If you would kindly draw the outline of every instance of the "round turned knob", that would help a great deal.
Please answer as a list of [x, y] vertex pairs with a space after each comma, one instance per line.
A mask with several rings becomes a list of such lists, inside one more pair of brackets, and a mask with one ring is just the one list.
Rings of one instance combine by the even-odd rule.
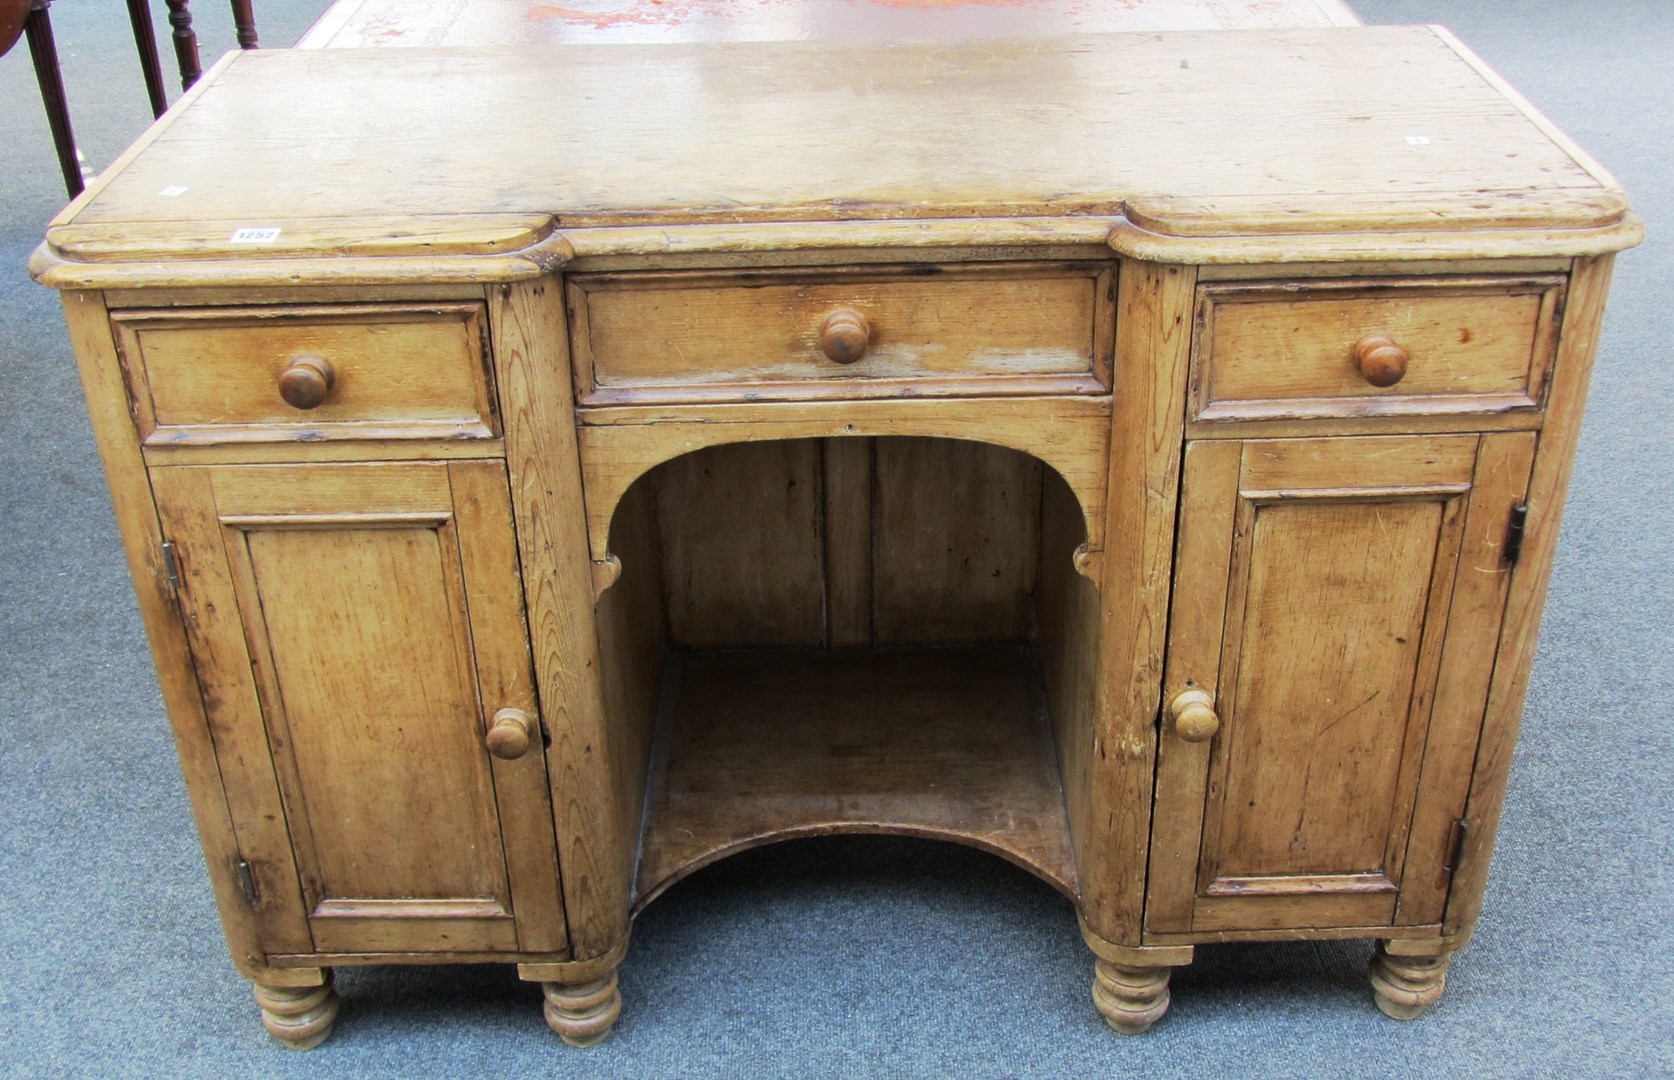
[[852, 308], [840, 308], [830, 313], [825, 319], [820, 331], [820, 345], [824, 354], [832, 361], [841, 364], [849, 364], [860, 360], [865, 354], [869, 345], [870, 326], [864, 315]]
[[534, 726], [527, 714], [516, 708], [503, 708], [495, 713], [486, 736], [486, 741], [489, 752], [496, 757], [507, 760], [519, 758], [530, 748]]
[[325, 402], [335, 382], [335, 373], [331, 364], [322, 358], [303, 356], [294, 360], [278, 377], [278, 386], [281, 397], [292, 407], [302, 410], [312, 409]]
[[1362, 338], [1354, 346], [1354, 358], [1361, 373], [1368, 383], [1376, 387], [1385, 388], [1395, 385], [1405, 376], [1410, 358], [1408, 352], [1387, 335], [1373, 334]]
[[1182, 692], [1173, 698], [1169, 706], [1176, 733], [1185, 741], [1196, 743], [1205, 742], [1213, 738], [1220, 728], [1220, 720], [1213, 708], [1213, 697], [1203, 690], [1191, 689]]

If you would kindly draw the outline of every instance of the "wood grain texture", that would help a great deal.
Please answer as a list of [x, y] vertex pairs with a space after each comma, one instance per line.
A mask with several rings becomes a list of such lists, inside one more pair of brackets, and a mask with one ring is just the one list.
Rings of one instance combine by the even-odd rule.
[[562, 297], [555, 282], [537, 281], [490, 290], [490, 318], [533, 659], [543, 723], [551, 739], [547, 754], [571, 955], [579, 961], [612, 951], [626, 939], [628, 897], [639, 811], [633, 795], [646, 766], [635, 725], [607, 723], [592, 600], [592, 580], [577, 447], [575, 439]]
[[1495, 667], [1464, 816], [1470, 825], [1461, 848], [1443, 923], [1445, 933], [1464, 942], [1472, 932], [1480, 910], [1532, 663], [1590, 376], [1609, 287], [1613, 260], [1606, 258], [1578, 260], [1574, 266], [1551, 393], [1552, 406], [1538, 442], [1527, 490], [1527, 523], [1521, 559], [1511, 575]]
[[629, 492], [617, 514], [621, 523], [621, 577], [597, 600], [594, 610], [606, 715], [617, 740], [617, 759], [623, 763], [611, 782], [617, 805], [633, 816], [625, 823], [626, 835], [636, 841], [643, 827], [645, 783], [668, 640], [668, 622], [664, 605], [664, 571], [661, 558], [655, 490], [648, 484]]
[[823, 521], [826, 641], [831, 648], [861, 648], [873, 646], [874, 538], [874, 439], [858, 438], [832, 438], [823, 440]]
[[[176, 591], [177, 620], [184, 625], [190, 652], [179, 657], [179, 675], [189, 679], [208, 726], [207, 748], [215, 755], [224, 800], [237, 845], [229, 863], [234, 894], [255, 919], [260, 950], [267, 952], [312, 952], [314, 945], [296, 857], [287, 828], [282, 794], [274, 769], [250, 656], [240, 619], [236, 587], [226, 553], [209, 469], [159, 469], [150, 476], [161, 531], [176, 548], [175, 564], [182, 587]], [[258, 901], [252, 905], [243, 889], [238, 863], [243, 862]]]
[[254, 996], [260, 1009], [265, 1030], [287, 1049], [308, 1050], [320, 1045], [331, 1035], [340, 1007], [340, 1000], [330, 979], [316, 986], [298, 987], [257, 983], [253, 987]]
[[[1176, 535], [1176, 565], [1190, 574], [1173, 592], [1168, 630], [1169, 640], [1162, 696], [1165, 701], [1194, 688], [1219, 697], [1220, 667], [1232, 547], [1228, 540], [1233, 533], [1242, 445], [1231, 441], [1188, 442], [1184, 455], [1181, 502]], [[1163, 812], [1154, 816], [1149, 847], [1149, 870], [1145, 916], [1147, 933], [1191, 930], [1211, 745], [1174, 738], [1165, 727], [1158, 745], [1156, 784]]]
[[[547, 802], [546, 772], [539, 756], [493, 763], [483, 742], [488, 714], [496, 708], [534, 706], [503, 465], [497, 461], [444, 464], [221, 467], [172, 470], [156, 477], [159, 506], [183, 571], [182, 603], [208, 705], [225, 733], [222, 772], [276, 776], [284, 814], [265, 817], [266, 784], [252, 783], [233, 810], [244, 823], [251, 864], [287, 866], [294, 850], [312, 947], [323, 951], [517, 948], [513, 910], [534, 920], [528, 941], [543, 949], [562, 942], [553, 835], [538, 812]], [[275, 939], [269, 948], [288, 952], [298, 945]]]
[[873, 581], [875, 640], [879, 646], [996, 644], [1022, 641], [1032, 636], [1040, 530], [1041, 466], [1038, 461], [1012, 449], [950, 439], [880, 438], [874, 440], [875, 478]]
[[668, 719], [666, 760], [653, 780], [637, 904], [643, 907], [678, 879], [727, 854], [780, 839], [840, 833], [890, 833], [955, 841], [1001, 855], [1073, 897], [1076, 889], [1064, 811], [1033, 662], [1021, 649], [983, 649], [834, 654], [788, 652], [697, 654], [686, 660]]
[[643, 481], [655, 486], [670, 642], [679, 647], [765, 646], [814, 647], [825, 642], [824, 576], [821, 537], [821, 442], [812, 438], [712, 446], [667, 462]]
[[1291, 440], [1195, 444], [1190, 450], [1179, 553], [1203, 572], [1175, 594], [1168, 692], [1194, 685], [1214, 690], [1223, 730], [1209, 746], [1186, 744], [1164, 728], [1147, 926], [1159, 933], [1393, 924], [1397, 904], [1411, 898], [1410, 922], [1434, 924], [1447, 883], [1447, 830], [1460, 805], [1460, 743], [1470, 746], [1492, 661], [1503, 578], [1496, 547], [1527, 468], [1529, 435]]
[[265, 903], [259, 911], [245, 899], [239, 872], [240, 839], [229, 800], [238, 794], [224, 789], [211, 723], [194, 670], [188, 638], [168, 577], [161, 530], [134, 423], [128, 411], [125, 385], [104, 303], [98, 293], [66, 292], [60, 297], [141, 616], [149, 640], [170, 725], [232, 963], [242, 975], [274, 985], [315, 985], [320, 977], [317, 969], [278, 973], [267, 965], [265, 939], [279, 923], [281, 940], [293, 940], [305, 951], [312, 946], [296, 917], [300, 902], [295, 890], [295, 871], [288, 858], [278, 867], [268, 867], [259, 860], [250, 867], [270, 898], [281, 896], [288, 874], [290, 903]]
[[1097, 519], [1089, 512], [1088, 547], [1102, 552], [1097, 715], [1089, 757], [1095, 764], [1090, 790], [1089, 830], [1077, 838], [1077, 863], [1083, 885], [1082, 917], [1088, 931], [1116, 944], [1140, 945], [1158, 711], [1172, 565], [1174, 524], [1178, 496], [1195, 278], [1190, 268], [1124, 263], [1119, 274], [1114, 405], [1106, 490], [1111, 498]]
[[1069, 483], [1084, 511], [1090, 547], [1102, 548], [1111, 402], [1101, 398], [1063, 397], [940, 401], [924, 400], [734, 404], [691, 406], [596, 407], [579, 411], [578, 437], [584, 474], [588, 533], [593, 559], [602, 561], [609, 555], [610, 525], [618, 501], [632, 484], [657, 465], [702, 448], [725, 444], [790, 439], [890, 435], [931, 436], [985, 443], [1024, 451], [1049, 465]]
[[[544, 242], [540, 216], [555, 214], [565, 228], [596, 225], [1094, 216], [1160, 238], [1276, 237], [1278, 260], [1361, 241], [1347, 256], [1377, 257], [1378, 238], [1456, 233], [1502, 244], [1490, 254], [1565, 254], [1565, 234], [1610, 233], [1616, 247], [1636, 240], [1620, 188], [1566, 147], [1430, 28], [1357, 28], [1271, 32], [1085, 36], [893, 45], [798, 43], [244, 53], [92, 198], [55, 226], [35, 269], [60, 286], [185, 279], [195, 267], [293, 280], [416, 272], [423, 251], [442, 281], [450, 257], [482, 274], [509, 273], [518, 251]], [[418, 159], [439, 144], [478, 166], [467, 176]], [[243, 226], [281, 229], [273, 247], [230, 242]], [[1266, 140], [1273, 129], [1308, 133], [1279, 152]], [[524, 274], [569, 251], [528, 255]], [[157, 191], [185, 187], [160, 217]], [[452, 216], [414, 242], [412, 224]], [[453, 119], [466, 113], [479, 121], [462, 130]]]
[[1459, 571], [1448, 615], [1448, 645], [1438, 672], [1415, 809], [1409, 834], [1404, 879], [1395, 922], [1404, 926], [1440, 923], [1457, 873], [1458, 821], [1466, 817], [1465, 803], [1481, 733], [1512, 572], [1503, 555], [1512, 509], [1525, 499], [1537, 435], [1529, 432], [1484, 435], [1472, 481], [1473, 495], [1465, 521]]
[[[485, 352], [484, 305], [470, 301], [435, 305], [393, 304], [121, 311], [112, 317], [144, 440], [153, 445], [386, 438], [491, 439], [499, 432]], [[296, 408], [282, 396], [281, 377], [298, 359], [323, 363], [335, 374], [314, 407]]]
[[[1006, 263], [955, 267], [921, 264], [892, 272], [829, 271], [610, 275], [576, 275], [567, 279], [579, 402], [584, 405], [673, 401], [960, 394], [1098, 393], [1108, 389], [1108, 369], [1098, 362], [1094, 331], [1100, 295], [1108, 288], [1099, 264], [1074, 266]], [[862, 321], [867, 332], [851, 362], [835, 363], [823, 350], [824, 319], [845, 310]]]
[[[1536, 278], [1434, 279], [1421, 278], [1205, 285], [1200, 291], [1192, 389], [1193, 419], [1261, 419], [1536, 409], [1543, 403], [1545, 378], [1551, 362], [1565, 278], [1551, 275]], [[1387, 385], [1374, 385], [1356, 363], [1356, 343], [1380, 335], [1408, 357], [1401, 376]]]
[[1096, 825], [1093, 819], [1094, 787], [1101, 776], [1094, 751], [1099, 724], [1099, 684], [1101, 600], [1098, 585], [1074, 567], [1074, 554], [1086, 542], [1085, 520], [1069, 486], [1052, 470], [1042, 470], [1038, 582], [1035, 594], [1035, 618], [1038, 648], [1058, 770], [1063, 788], [1073, 851], [1092, 849]]

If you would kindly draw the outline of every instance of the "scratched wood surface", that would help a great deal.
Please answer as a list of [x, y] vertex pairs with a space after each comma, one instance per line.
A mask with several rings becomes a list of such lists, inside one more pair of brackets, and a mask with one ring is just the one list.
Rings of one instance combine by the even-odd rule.
[[1160, 932], [1392, 925], [1403, 903], [1408, 922], [1437, 919], [1445, 895], [1452, 822], [1463, 806], [1461, 747], [1479, 730], [1506, 572], [1492, 538], [1503, 537], [1506, 517], [1526, 481], [1532, 443], [1525, 433], [1466, 435], [1262, 440], [1191, 448], [1180, 553], [1204, 573], [1178, 579], [1167, 680], [1169, 697], [1195, 686], [1215, 697], [1220, 730], [1198, 742], [1167, 721], [1162, 732], [1147, 926]]
[[1303, 27], [1358, 24], [1358, 20], [1341, 0], [1124, 0], [1090, 4], [1083, 0], [662, 0], [570, 0], [563, 4], [505, 0], [338, 0], [297, 43], [299, 48], [594, 43], [692, 43], [708, 41], [751, 41], [955, 38], [1121, 31]]
[[[1344, 235], [1498, 230], [1610, 232], [1628, 219], [1625, 196], [1607, 175], [1475, 65], [1452, 38], [1429, 28], [1360, 27], [1279, 31], [1091, 35], [894, 45], [818, 42], [245, 52], [219, 67], [212, 89], [196, 97], [52, 226], [39, 273], [55, 258], [115, 262], [158, 285], [192, 265], [150, 266], [163, 257], [281, 263], [330, 252], [331, 273], [353, 277], [361, 261], [343, 255], [424, 256], [431, 281], [447, 272], [445, 254], [467, 251], [484, 260], [539, 241], [555, 216], [562, 230], [599, 226], [1092, 216], [1180, 239], [1248, 234], [1330, 246]], [[279, 229], [250, 241], [241, 228]]]
[[950, 840], [988, 850], [1029, 869], [1068, 895], [1076, 893], [1068, 829], [1048, 732], [1040, 711], [1039, 676], [1025, 651], [1016, 649], [962, 649], [853, 654], [786, 652], [696, 654], [686, 659], [668, 725], [667, 757], [652, 780], [637, 903], [643, 905], [679, 878], [731, 852], [789, 837], [861, 832], [891, 833]]

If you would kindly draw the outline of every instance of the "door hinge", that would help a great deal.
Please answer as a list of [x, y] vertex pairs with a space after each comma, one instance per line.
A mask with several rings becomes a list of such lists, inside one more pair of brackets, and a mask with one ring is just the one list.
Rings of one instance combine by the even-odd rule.
[[181, 581], [178, 562], [174, 542], [164, 541], [161, 546], [165, 572], [170, 586], [174, 591], [179, 591], [181, 587]]
[[1443, 870], [1449, 874], [1455, 874], [1462, 858], [1468, 832], [1469, 824], [1467, 819], [1459, 818], [1453, 824], [1452, 837], [1449, 846], [1449, 852]]
[[1527, 527], [1528, 508], [1526, 502], [1520, 502], [1512, 507], [1508, 521], [1506, 539], [1502, 551], [1502, 562], [1509, 567], [1516, 566], [1520, 558]]
[[246, 859], [240, 857], [235, 865], [241, 889], [247, 904], [253, 908], [258, 904], [259, 895], [250, 864]]

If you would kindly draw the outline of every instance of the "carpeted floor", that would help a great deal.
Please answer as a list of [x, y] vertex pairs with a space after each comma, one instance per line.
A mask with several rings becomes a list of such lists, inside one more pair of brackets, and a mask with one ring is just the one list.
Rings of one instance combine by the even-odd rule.
[[[1670, 760], [1674, 755], [1674, 363], [1674, 310], [1663, 283], [1674, 278], [1674, 3], [1360, 0], [1369, 22], [1446, 22], [1624, 181], [1652, 229], [1648, 243], [1621, 258], [1485, 914], [1437, 1009], [1419, 1024], [1394, 1025], [1372, 1009], [1362, 973], [1370, 947], [1355, 943], [1207, 947], [1176, 979], [1172, 1014], [1143, 1039], [1116, 1038], [1088, 1003], [1089, 964], [1068, 905], [1039, 882], [986, 855], [927, 843], [850, 839], [782, 845], [729, 860], [677, 887], [641, 919], [621, 979], [627, 1007], [613, 1039], [585, 1053], [564, 1049], [541, 1023], [538, 991], [502, 968], [348, 970], [340, 978], [344, 1012], [333, 1040], [310, 1055], [286, 1054], [260, 1034], [248, 989], [227, 963], [54, 297], [26, 279], [25, 258], [63, 197], [24, 47], [0, 60], [0, 545], [0, 1068], [8, 1076], [475, 1075], [676, 1076], [1397, 1076], [1549, 1077], [1674, 1075]], [[58, 0], [52, 11], [83, 149], [102, 168], [149, 120], [122, 6], [112, 0]], [[326, 0], [265, 0], [257, 5], [265, 43], [294, 41]], [[232, 45], [226, 5], [198, 3], [206, 59]]]

